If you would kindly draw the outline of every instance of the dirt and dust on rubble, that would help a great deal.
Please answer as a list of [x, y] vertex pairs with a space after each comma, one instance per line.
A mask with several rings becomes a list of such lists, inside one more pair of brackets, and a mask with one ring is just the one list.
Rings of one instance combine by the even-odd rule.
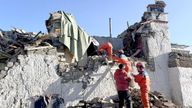
[[[97, 98], [97, 97], [89, 101], [80, 100], [78, 104], [75, 106], [70, 106], [67, 108], [118, 108], [118, 99], [117, 97], [113, 97], [113, 99], [107, 99]], [[150, 99], [150, 107], [153, 108], [177, 108], [177, 106], [169, 100], [165, 98], [162, 94], [156, 91], [152, 92], [149, 93]], [[131, 100], [132, 108], [143, 108], [142, 101], [141, 103], [140, 96], [140, 91], [137, 89], [131, 89], [130, 92], [131, 96]]]
[[51, 46], [48, 42], [41, 43], [39, 39], [41, 36], [48, 37], [48, 34], [41, 33], [41, 31], [37, 33], [31, 32], [25, 32], [24, 30], [16, 28], [11, 29], [13, 30], [8, 31], [4, 31], [0, 29], [0, 59], [1, 61], [5, 61], [17, 56], [17, 55], [21, 54], [24, 49], [31, 46], [35, 47], [38, 46]]

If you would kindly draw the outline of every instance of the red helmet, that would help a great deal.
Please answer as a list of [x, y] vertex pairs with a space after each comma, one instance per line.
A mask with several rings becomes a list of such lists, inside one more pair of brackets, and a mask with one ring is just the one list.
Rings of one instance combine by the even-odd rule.
[[142, 67], [144, 67], [144, 64], [142, 62], [138, 62], [136, 65], [137, 68]]
[[100, 52], [104, 52], [104, 49], [99, 49]]

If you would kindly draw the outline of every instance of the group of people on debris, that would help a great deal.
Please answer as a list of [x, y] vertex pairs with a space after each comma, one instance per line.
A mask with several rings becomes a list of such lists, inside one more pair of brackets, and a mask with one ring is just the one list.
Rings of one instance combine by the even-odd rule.
[[129, 92], [129, 83], [131, 80], [130, 75], [129, 77], [128, 73], [132, 76], [133, 76], [135, 81], [140, 87], [141, 96], [141, 100], [143, 104], [144, 108], [150, 108], [149, 101], [150, 82], [150, 80], [148, 74], [145, 70], [144, 68], [145, 68], [144, 64], [142, 62], [138, 62], [136, 65], [136, 66], [138, 73], [137, 75], [133, 74], [133, 70], [131, 65], [131, 61], [129, 61], [125, 55], [123, 50], [119, 50], [118, 49], [117, 54], [113, 54], [113, 47], [111, 43], [110, 42], [106, 42], [108, 43], [101, 44], [98, 50], [99, 54], [106, 57], [106, 61], [114, 61], [120, 64], [118, 70], [117, 68], [114, 74], [114, 78], [116, 83], [116, 87], [118, 92], [119, 102], [119, 108], [123, 108], [125, 99], [127, 108], [131, 108], [132, 107], [131, 102], [131, 98]]

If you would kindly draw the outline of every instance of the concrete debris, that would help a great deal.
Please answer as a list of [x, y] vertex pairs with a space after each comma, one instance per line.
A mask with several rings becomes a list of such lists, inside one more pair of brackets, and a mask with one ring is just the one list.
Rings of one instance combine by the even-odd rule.
[[36, 34], [37, 33], [30, 32], [26, 32], [23, 30], [15, 28], [14, 28], [10, 31], [5, 31], [1, 30], [0, 33], [0, 60], [3, 61], [1, 60], [6, 60], [14, 57], [22, 52], [25, 46], [33, 45], [34, 42], [37, 41], [40, 35], [45, 35], [40, 32]]
[[[70, 106], [67, 108], [107, 108], [105, 107], [110, 108], [117, 108], [118, 106], [118, 99], [116, 95], [116, 98], [110, 99], [105, 98], [107, 99], [105, 99], [96, 97], [89, 101], [82, 100], [80, 101], [79, 102], [76, 106]], [[156, 91], [153, 92], [150, 92], [149, 97], [150, 95], [150, 102], [151, 108], [177, 108], [177, 106], [169, 100], [165, 99], [162, 94]], [[133, 89], [132, 91], [131, 89], [131, 93], [132, 103], [131, 101], [133, 108], [143, 108], [142, 103], [140, 99], [140, 94], [139, 90], [135, 89]]]
[[115, 108], [116, 105], [115, 104], [111, 99], [107, 99], [109, 100], [105, 99], [96, 97], [91, 100], [89, 101], [80, 100], [78, 104], [75, 106], [70, 106], [66, 108]]
[[[156, 91], [152, 92], [151, 91], [149, 95], [150, 97], [150, 104], [151, 108], [177, 108], [177, 106], [169, 100], [165, 98], [162, 94]], [[131, 92], [132, 100], [133, 108], [143, 108], [142, 103], [140, 99], [140, 94], [139, 90], [135, 89], [134, 88]]]
[[[52, 55], [52, 54], [56, 54], [56, 50], [54, 48], [57, 46], [54, 46], [54, 42], [53, 42], [51, 37], [43, 33], [41, 33], [41, 30], [39, 33], [27, 32], [26, 32], [23, 30], [15, 28], [14, 28], [10, 31], [4, 31], [0, 29], [0, 72], [0, 79], [6, 77], [7, 73], [8, 70], [12, 68], [18, 59], [18, 55], [23, 54], [33, 54], [34, 52], [37, 54], [42, 54], [46, 53]], [[4, 72], [5, 71], [7, 72]]]
[[[103, 58], [96, 55], [94, 56], [89, 56], [87, 59], [86, 65], [84, 66], [78, 66], [78, 64], [74, 63], [67, 64], [63, 62], [59, 62], [59, 65], [58, 70], [59, 70], [57, 74], [62, 77], [62, 83], [66, 83], [70, 81], [74, 81], [80, 83], [82, 83], [82, 89], [86, 89], [89, 84], [95, 79], [90, 76], [94, 73], [97, 72], [97, 71], [101, 65], [106, 65], [108, 64], [103, 64]], [[113, 65], [115, 64], [111, 64], [109, 65]]]
[[0, 73], [0, 79], [4, 78], [7, 74], [7, 71], [1, 70]]

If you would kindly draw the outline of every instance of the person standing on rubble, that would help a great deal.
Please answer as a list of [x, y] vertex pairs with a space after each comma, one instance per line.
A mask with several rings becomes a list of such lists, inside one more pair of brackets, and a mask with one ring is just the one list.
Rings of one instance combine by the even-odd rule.
[[131, 108], [130, 94], [128, 93], [129, 83], [131, 79], [129, 78], [131, 77], [128, 77], [127, 73], [124, 69], [124, 65], [122, 64], [120, 64], [119, 67], [114, 74], [114, 78], [116, 82], [116, 87], [118, 92], [119, 102], [119, 108], [123, 108], [124, 104], [124, 99], [126, 102], [126, 106], [127, 108]]
[[112, 44], [110, 42], [106, 42], [106, 43], [101, 44], [98, 50], [99, 53], [102, 54], [105, 52], [106, 52], [107, 57], [109, 61], [112, 60], [112, 55], [113, 51], [112, 53], [113, 48]]
[[143, 44], [141, 35], [137, 34], [135, 34], [134, 38], [133, 47], [132, 45], [133, 49], [133, 54], [130, 56], [133, 57], [139, 58], [143, 57], [144, 53], [143, 55]]
[[150, 85], [150, 79], [148, 74], [144, 69], [144, 64], [140, 62], [139, 61], [136, 65], [136, 67], [139, 73], [138, 75], [133, 75], [132, 73], [133, 78], [134, 77], [136, 84], [137, 82], [140, 87], [141, 96], [141, 100], [143, 104], [144, 108], [150, 108], [149, 99]]

